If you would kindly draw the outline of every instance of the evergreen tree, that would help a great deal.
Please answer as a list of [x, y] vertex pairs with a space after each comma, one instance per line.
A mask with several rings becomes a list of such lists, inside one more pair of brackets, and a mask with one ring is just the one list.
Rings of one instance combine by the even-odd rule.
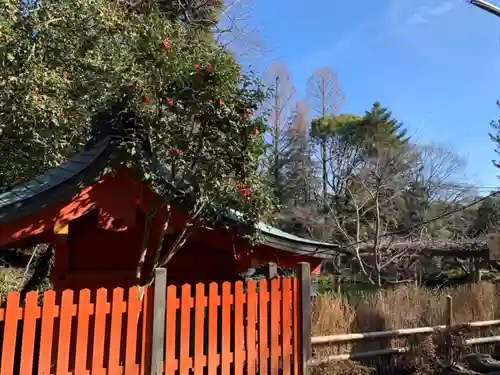
[[358, 123], [361, 120], [361, 116], [350, 114], [341, 114], [337, 116], [326, 116], [322, 118], [313, 119], [311, 123], [311, 139], [314, 146], [322, 148], [324, 144], [325, 151], [326, 171], [327, 169], [326, 182], [330, 189], [330, 195], [339, 196], [344, 193], [344, 189], [345, 177], [353, 171], [361, 160], [361, 152], [358, 144], [354, 143], [350, 134], [352, 130], [356, 128]]
[[408, 142], [408, 138], [406, 138], [407, 131], [399, 121], [393, 117], [392, 112], [385, 108], [377, 100], [373, 105], [370, 111], [366, 112], [362, 119], [351, 126], [349, 134], [351, 138], [351, 142], [359, 144], [365, 151], [369, 155], [373, 155], [379, 147], [397, 146]]

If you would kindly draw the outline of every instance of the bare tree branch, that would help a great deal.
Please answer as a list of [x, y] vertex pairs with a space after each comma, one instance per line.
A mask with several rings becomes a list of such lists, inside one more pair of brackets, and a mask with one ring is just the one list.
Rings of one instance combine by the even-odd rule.
[[[308, 80], [307, 88], [308, 98], [311, 108], [323, 122], [327, 115], [337, 115], [345, 99], [344, 95], [337, 76], [330, 68], [317, 68]], [[328, 178], [327, 157], [326, 134], [322, 134], [319, 138], [321, 152], [320, 153], [322, 173], [323, 193], [323, 199], [326, 203], [327, 193]]]

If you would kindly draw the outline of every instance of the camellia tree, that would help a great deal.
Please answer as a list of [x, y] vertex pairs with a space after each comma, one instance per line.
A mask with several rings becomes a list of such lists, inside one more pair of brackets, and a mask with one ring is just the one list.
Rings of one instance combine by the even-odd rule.
[[[182, 203], [189, 213], [188, 223], [165, 258], [157, 260], [157, 265], [165, 264], [182, 246], [195, 224], [220, 219], [227, 207], [234, 208], [241, 223], [250, 225], [261, 219], [272, 210], [273, 200], [263, 176], [258, 173], [259, 157], [264, 149], [264, 118], [252, 114], [268, 96], [260, 82], [251, 75], [244, 74], [232, 55], [215, 41], [211, 32], [168, 17], [155, 2], [144, 2], [144, 6], [132, 8], [119, 1], [103, 0], [47, 0], [19, 5], [18, 1], [6, 0], [0, 9], [0, 61], [3, 69], [0, 78], [0, 186], [30, 178], [47, 168], [56, 166], [84, 147], [102, 113], [111, 113], [118, 108], [117, 118], [126, 113], [138, 124], [127, 139], [126, 148], [134, 163], [142, 163], [143, 145], [145, 138], [158, 164], [167, 167], [172, 176], [170, 184], [164, 185], [164, 175], [153, 169], [143, 175], [164, 199], [163, 208]], [[149, 236], [145, 233], [145, 248]]]

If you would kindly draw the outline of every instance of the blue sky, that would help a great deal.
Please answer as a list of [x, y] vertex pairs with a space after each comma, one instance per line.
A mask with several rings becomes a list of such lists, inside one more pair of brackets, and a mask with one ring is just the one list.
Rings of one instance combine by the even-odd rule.
[[251, 23], [256, 27], [263, 47], [263, 56], [256, 58], [255, 65], [262, 66], [276, 59], [287, 64], [299, 97], [305, 97], [307, 79], [315, 68], [324, 66], [332, 68], [338, 75], [347, 99], [342, 112], [362, 114], [376, 99], [393, 111], [394, 115], [404, 123], [416, 140], [422, 143], [431, 140], [448, 145], [469, 159], [466, 179], [482, 186], [500, 187], [499, 172], [490, 163], [495, 156], [488, 134], [490, 121], [500, 115], [495, 103], [500, 97], [500, 19], [459, 0], [322, 0], [300, 1], [274, 0], [270, 1], [254, 0]]

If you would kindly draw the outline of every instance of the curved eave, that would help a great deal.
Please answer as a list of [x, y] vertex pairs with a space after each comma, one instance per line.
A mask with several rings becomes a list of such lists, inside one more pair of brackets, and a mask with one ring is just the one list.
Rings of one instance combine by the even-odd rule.
[[[263, 245], [281, 250], [290, 252], [302, 256], [306, 256], [325, 259], [329, 258], [341, 252], [346, 253], [339, 246], [324, 242], [307, 239], [297, 236], [266, 224], [262, 222], [258, 222], [255, 227], [263, 236]], [[225, 215], [230, 220], [237, 223], [241, 223], [242, 219], [242, 214], [234, 209], [227, 209]]]
[[265, 233], [263, 233], [263, 245], [277, 249], [293, 253], [299, 256], [305, 256], [324, 259], [332, 258], [339, 251], [338, 247], [331, 245], [327, 247], [319, 242], [316, 246], [312, 241], [302, 242], [304, 241], [294, 241], [277, 236]]
[[0, 224], [5, 224], [12, 221], [26, 217], [45, 208], [50, 207], [69, 200], [85, 188], [95, 183], [103, 174], [110, 161], [110, 155], [109, 140], [105, 140], [91, 150], [78, 154], [60, 167], [52, 169], [30, 181], [15, 186], [0, 195]]

